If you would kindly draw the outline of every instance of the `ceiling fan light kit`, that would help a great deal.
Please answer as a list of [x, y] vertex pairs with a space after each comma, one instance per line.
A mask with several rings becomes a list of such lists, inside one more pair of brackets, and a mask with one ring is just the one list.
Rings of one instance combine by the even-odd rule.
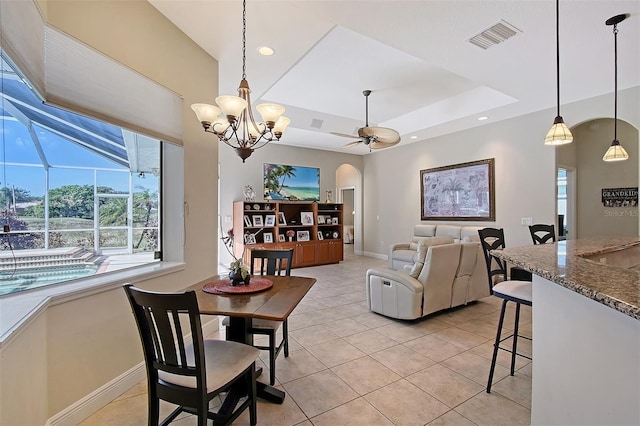
[[612, 17], [605, 21], [606, 26], [613, 26], [614, 42], [614, 138], [610, 146], [607, 150], [602, 159], [607, 162], [623, 161], [629, 158], [628, 153], [620, 143], [617, 136], [617, 34], [618, 32], [617, 25], [631, 15], [628, 14], [621, 14]]
[[242, 58], [243, 70], [242, 77], [238, 91], [239, 96], [218, 96], [215, 100], [217, 106], [201, 103], [192, 104], [191, 107], [206, 132], [215, 134], [221, 141], [232, 147], [244, 162], [255, 150], [264, 146], [271, 141], [280, 140], [286, 128], [290, 123], [290, 119], [281, 115], [285, 112], [285, 107], [275, 104], [261, 104], [256, 107], [261, 116], [263, 123], [256, 122], [253, 114], [250, 96], [251, 91], [246, 76], [246, 0], [243, 1]]
[[369, 126], [368, 119], [368, 98], [371, 93], [371, 90], [364, 90], [363, 94], [365, 97], [365, 126], [358, 129], [358, 136], [332, 132], [334, 135], [353, 138], [359, 138], [359, 140], [348, 143], [343, 147], [351, 147], [361, 143], [367, 146], [371, 149], [380, 149], [393, 146], [399, 143], [401, 139], [399, 133], [395, 130], [382, 127]]
[[573, 142], [573, 137], [569, 129], [566, 125], [560, 113], [560, 59], [559, 28], [559, 0], [556, 0], [556, 77], [557, 113], [552, 126], [545, 138], [544, 143], [547, 145], [554, 145], [554, 146], [567, 144]]

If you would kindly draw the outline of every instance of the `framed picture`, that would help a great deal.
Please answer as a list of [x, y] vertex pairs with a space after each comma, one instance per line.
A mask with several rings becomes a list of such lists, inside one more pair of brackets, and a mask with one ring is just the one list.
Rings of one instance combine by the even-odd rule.
[[300, 213], [301, 219], [301, 224], [304, 225], [313, 225], [314, 223], [313, 216], [313, 212], [302, 212]]
[[253, 222], [253, 226], [257, 227], [259, 226], [263, 226], [263, 219], [261, 215], [253, 215], [252, 218]]
[[245, 234], [245, 244], [256, 244], [255, 234], [250, 233], [246, 233], [248, 234]]
[[278, 220], [279, 225], [287, 225], [287, 224], [284, 212], [279, 212], [278, 218], [279, 216], [279, 222]]
[[338, 219], [339, 221], [338, 217], [334, 217], [331, 219], [331, 223], [335, 225], [339, 224], [338, 223]]
[[442, 220], [495, 221], [495, 197], [494, 168], [495, 158], [423, 170], [420, 171], [421, 205], [421, 220]]
[[271, 233], [264, 233], [263, 235], [264, 243], [273, 243], [273, 234]]
[[268, 215], [266, 215], [265, 220], [265, 226], [275, 226], [275, 220], [276, 216], [272, 214]]
[[317, 234], [317, 238], [318, 240], [322, 240], [324, 239], [323, 236], [322, 231], [318, 231]]
[[297, 231], [297, 241], [309, 241], [310, 239], [309, 231], [307, 230], [303, 230], [305, 231]]
[[252, 223], [248, 215], [244, 215], [244, 220], [245, 226], [250, 227], [252, 226]]
[[325, 217], [322, 215], [318, 215], [318, 224], [325, 224]]
[[263, 163], [263, 190], [264, 200], [284, 200], [307, 201], [320, 201], [320, 168], [297, 166], [278, 164]]
[[285, 235], [283, 234], [279, 234], [278, 237], [278, 241], [281, 242], [285, 242]]

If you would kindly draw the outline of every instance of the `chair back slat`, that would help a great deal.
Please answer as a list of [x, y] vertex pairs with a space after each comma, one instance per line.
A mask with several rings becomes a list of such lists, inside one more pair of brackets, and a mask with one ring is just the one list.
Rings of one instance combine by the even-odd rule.
[[157, 369], [170, 373], [188, 376], [195, 376], [197, 380], [197, 387], [205, 386], [206, 380], [206, 374], [204, 366], [204, 345], [199, 312], [195, 292], [175, 293], [154, 293], [138, 289], [130, 285], [125, 285], [125, 290], [133, 311], [141, 338], [147, 371], [150, 379], [157, 378]]
[[488, 276], [490, 293], [493, 294], [493, 287], [497, 282], [507, 279], [507, 267], [506, 262], [490, 253], [493, 250], [505, 248], [505, 241], [503, 228], [483, 228], [478, 231], [485, 259]]
[[555, 226], [553, 224], [549, 225], [545, 224], [535, 224], [530, 226], [529, 227], [531, 237], [534, 245], [539, 244], [545, 244], [549, 242], [556, 242]]
[[[293, 249], [283, 250], [276, 250], [254, 249], [251, 252], [251, 260], [250, 271], [251, 275], [284, 275], [289, 276], [291, 273], [291, 269], [293, 258]], [[256, 272], [255, 265], [257, 260], [259, 260], [259, 273]]]

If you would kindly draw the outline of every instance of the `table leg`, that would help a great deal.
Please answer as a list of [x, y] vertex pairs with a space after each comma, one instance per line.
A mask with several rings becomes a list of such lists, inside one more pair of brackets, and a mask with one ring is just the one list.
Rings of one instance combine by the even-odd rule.
[[[251, 318], [235, 317], [230, 317], [230, 324], [227, 331], [226, 339], [230, 341], [234, 341], [250, 345], [253, 345], [253, 335], [249, 332], [251, 325]], [[262, 382], [257, 382], [257, 395], [261, 398], [273, 403], [282, 404], [285, 398], [286, 394], [282, 391]]]

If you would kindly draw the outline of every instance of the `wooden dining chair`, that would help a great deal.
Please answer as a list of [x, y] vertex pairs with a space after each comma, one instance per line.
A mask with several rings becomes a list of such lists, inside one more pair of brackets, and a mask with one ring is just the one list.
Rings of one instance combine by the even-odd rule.
[[549, 225], [545, 224], [535, 224], [529, 226], [530, 233], [534, 245], [540, 244], [544, 244], [550, 242], [556, 242], [555, 226], [552, 224]]
[[[488, 228], [478, 230], [486, 264], [491, 294], [503, 300], [496, 335], [486, 392], [490, 393], [497, 359], [498, 351], [503, 350], [511, 353], [511, 361], [510, 374], [514, 376], [516, 357], [517, 355], [531, 360], [531, 357], [517, 352], [517, 346], [518, 338], [524, 338], [531, 341], [529, 337], [519, 335], [519, 321], [521, 305], [532, 306], [532, 281], [509, 280], [507, 276], [507, 263], [494, 255], [490, 251], [505, 248], [504, 229]], [[514, 329], [512, 334], [501, 338], [503, 324], [508, 302], [512, 302], [516, 305]], [[512, 346], [508, 349], [499, 345], [508, 338], [512, 338]]]
[[[249, 409], [250, 425], [257, 425], [255, 363], [260, 351], [251, 346], [235, 342], [203, 338], [199, 309], [194, 291], [175, 293], [159, 293], [142, 290], [127, 284], [124, 288], [133, 311], [142, 343], [147, 375], [148, 401], [148, 426], [168, 425], [183, 411], [196, 414], [198, 426], [206, 426], [208, 418], [214, 420], [214, 424], [230, 425], [245, 409]], [[179, 406], [166, 418], [159, 423], [160, 399]], [[219, 412], [209, 412], [209, 401], [222, 392], [228, 392]], [[239, 398], [247, 395], [246, 400], [236, 405]]]
[[[253, 318], [250, 333], [254, 335], [266, 335], [268, 338], [268, 346], [256, 344], [253, 346], [259, 349], [269, 351], [270, 385], [275, 385], [275, 378], [276, 360], [281, 351], [284, 349], [284, 356], [289, 357], [288, 334], [288, 327], [287, 318], [283, 321], [276, 321]], [[250, 275], [290, 275], [293, 258], [293, 249], [281, 250], [253, 249], [251, 253]], [[276, 338], [277, 331], [282, 326], [282, 338], [278, 344]], [[224, 317], [223, 323], [227, 328], [227, 333], [230, 321], [228, 317]]]

